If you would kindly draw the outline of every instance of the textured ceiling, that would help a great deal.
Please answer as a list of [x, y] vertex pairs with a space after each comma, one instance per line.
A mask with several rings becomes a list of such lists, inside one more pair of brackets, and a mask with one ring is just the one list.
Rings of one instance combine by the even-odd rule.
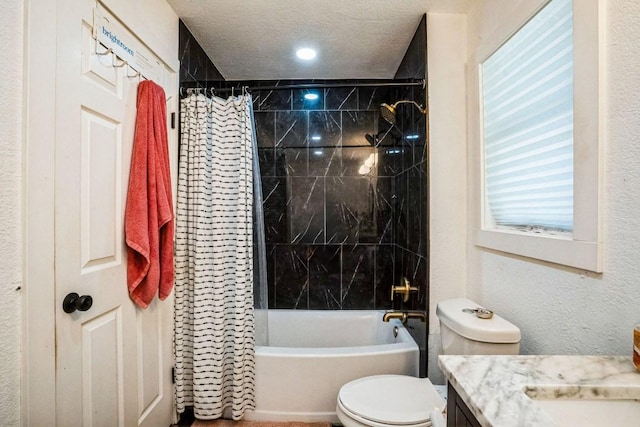
[[[464, 13], [472, 0], [194, 0], [167, 0], [190, 30], [222, 74], [228, 80], [305, 79], [380, 79], [393, 78], [423, 14], [427, 12]], [[295, 58], [295, 50], [302, 46], [315, 48], [319, 54], [314, 62], [305, 65]]]

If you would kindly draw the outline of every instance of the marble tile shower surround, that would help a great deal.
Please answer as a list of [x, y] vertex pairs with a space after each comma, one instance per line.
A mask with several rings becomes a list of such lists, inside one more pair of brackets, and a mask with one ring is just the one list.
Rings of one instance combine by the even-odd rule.
[[[419, 88], [353, 87], [342, 88], [253, 91], [260, 164], [263, 187], [266, 237], [268, 249], [269, 306], [275, 308], [318, 309], [391, 309], [390, 287], [404, 275], [421, 288], [420, 297], [414, 298], [406, 308], [417, 309], [425, 305], [427, 268], [426, 245], [426, 179], [425, 116], [409, 108], [398, 107], [398, 126], [391, 128], [379, 115], [379, 104], [408, 98], [424, 104], [423, 91]], [[266, 86], [308, 82], [233, 82], [237, 85]], [[374, 163], [369, 173], [361, 174], [361, 168], [369, 158]], [[320, 96], [314, 103], [305, 99], [304, 93], [315, 92]], [[379, 142], [372, 146], [365, 134], [377, 136]], [[404, 137], [411, 134], [420, 135], [415, 141]]]

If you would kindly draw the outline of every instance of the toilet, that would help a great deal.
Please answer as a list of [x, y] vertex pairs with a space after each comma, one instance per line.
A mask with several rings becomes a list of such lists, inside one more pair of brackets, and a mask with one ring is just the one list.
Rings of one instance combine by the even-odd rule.
[[[439, 413], [446, 404], [428, 378], [421, 378], [399, 375], [377, 375], [358, 379], [344, 385], [338, 393], [336, 413], [341, 423], [346, 427], [389, 427], [393, 426], [414, 427], [428, 427], [442, 423]], [[476, 355], [518, 355], [521, 335], [519, 328], [494, 313], [489, 319], [492, 313], [485, 310], [477, 310], [480, 305], [466, 298], [457, 298], [441, 301], [437, 305], [436, 313], [439, 319], [441, 332], [442, 354]], [[437, 419], [431, 420], [432, 414]]]

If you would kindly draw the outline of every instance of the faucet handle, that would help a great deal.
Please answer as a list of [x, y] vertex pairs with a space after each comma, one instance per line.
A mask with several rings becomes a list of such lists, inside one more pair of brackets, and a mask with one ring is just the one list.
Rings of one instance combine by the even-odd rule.
[[393, 301], [395, 294], [399, 294], [403, 295], [403, 302], [408, 302], [410, 293], [419, 291], [418, 287], [411, 286], [409, 280], [405, 277], [401, 277], [401, 285], [397, 286], [392, 286], [391, 291], [391, 300]]

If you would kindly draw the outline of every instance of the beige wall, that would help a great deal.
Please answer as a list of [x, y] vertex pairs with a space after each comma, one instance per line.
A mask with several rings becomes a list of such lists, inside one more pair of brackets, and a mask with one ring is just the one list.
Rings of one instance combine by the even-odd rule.
[[441, 300], [464, 295], [466, 288], [466, 219], [467, 205], [466, 128], [466, 107], [465, 66], [467, 55], [466, 16], [459, 14], [441, 14], [429, 13], [427, 17], [429, 124], [429, 175], [430, 267], [430, 301], [428, 375], [435, 384], [445, 382], [436, 366], [440, 343], [439, 326], [435, 313], [436, 303]]
[[[521, 351], [526, 354], [631, 354], [631, 332], [634, 323], [640, 321], [640, 175], [640, 82], [638, 74], [640, 67], [640, 11], [636, 0], [611, 0], [604, 2], [606, 9], [606, 96], [605, 120], [608, 126], [605, 135], [605, 224], [604, 231], [605, 251], [604, 274], [595, 274], [500, 253], [476, 247], [469, 232], [467, 244], [467, 297], [493, 309], [521, 328], [523, 337]], [[516, 7], [534, 9], [541, 0], [485, 0], [474, 4], [468, 18], [468, 46], [470, 62], [474, 60], [478, 44], [489, 36]], [[477, 136], [470, 131], [468, 140], [469, 174], [467, 183], [469, 212], [467, 229], [472, 230], [477, 224], [478, 191], [477, 186], [479, 158]], [[473, 93], [469, 93], [469, 129], [474, 129], [477, 111]], [[431, 180], [440, 179], [432, 175]]]
[[3, 59], [0, 63], [0, 237], [0, 365], [0, 423], [4, 426], [20, 426], [20, 379], [21, 309], [20, 288], [22, 283], [21, 226], [21, 163], [22, 87], [23, 33], [22, 0], [12, 0], [3, 4], [0, 16], [0, 40], [2, 44]]

